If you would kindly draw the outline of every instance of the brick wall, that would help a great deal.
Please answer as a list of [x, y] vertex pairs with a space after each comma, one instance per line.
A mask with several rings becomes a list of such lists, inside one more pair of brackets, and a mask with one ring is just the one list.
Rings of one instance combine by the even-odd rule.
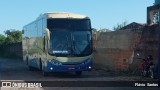
[[99, 65], [101, 65], [97, 67], [103, 66], [103, 69], [106, 68], [110, 70], [128, 70], [129, 64], [130, 61], [132, 57], [131, 57], [133, 54], [133, 49], [134, 51], [133, 46], [135, 44], [131, 44], [134, 43], [138, 42], [139, 39], [135, 39], [134, 34], [134, 32], [130, 31], [115, 31], [113, 32], [109, 32], [101, 33], [97, 39], [98, 40], [93, 42], [96, 42], [94, 46], [96, 47], [95, 49], [94, 56], [94, 60], [95, 58], [94, 62]]
[[101, 67], [106, 68], [110, 70], [134, 70], [139, 68], [140, 63], [142, 59], [140, 58], [145, 58], [149, 55], [152, 55], [155, 63], [157, 62], [158, 50], [158, 25], [155, 24], [155, 25], [148, 26], [146, 25], [142, 27], [134, 28], [135, 27], [129, 28], [125, 28], [127, 29], [117, 31], [109, 32], [104, 32], [100, 34], [97, 38], [97, 40], [94, 40], [95, 51], [94, 54], [94, 62], [97, 67]]

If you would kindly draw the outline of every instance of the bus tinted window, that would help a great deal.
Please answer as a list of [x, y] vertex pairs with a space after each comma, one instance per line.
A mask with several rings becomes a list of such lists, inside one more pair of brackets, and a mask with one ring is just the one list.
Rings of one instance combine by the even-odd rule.
[[59, 29], [74, 29], [72, 30], [79, 29], [83, 29], [81, 30], [86, 29], [84, 30], [89, 29], [91, 29], [90, 20], [88, 19], [48, 19], [47, 22], [47, 27], [50, 29], [56, 29], [54, 28]]

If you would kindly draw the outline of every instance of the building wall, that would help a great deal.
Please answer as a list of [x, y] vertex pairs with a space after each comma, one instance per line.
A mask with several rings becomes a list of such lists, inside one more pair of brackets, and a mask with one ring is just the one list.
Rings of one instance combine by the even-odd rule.
[[[139, 43], [139, 38], [136, 38], [139, 36], [132, 31], [125, 31], [121, 30], [119, 31], [109, 32], [101, 33], [97, 39], [95, 53], [94, 52], [94, 57], [95, 61], [94, 61], [98, 68], [102, 67], [110, 70], [128, 70], [129, 66], [129, 62], [130, 64], [133, 58], [134, 50], [134, 43]], [[102, 66], [97, 66], [100, 65]]]
[[155, 22], [154, 21], [154, 20], [156, 17], [158, 21], [158, 18], [157, 18], [159, 15], [160, 8], [160, 4], [157, 5], [152, 6], [148, 7], [147, 8], [147, 23], [148, 25], [157, 23]]
[[155, 0], [155, 5], [156, 5], [160, 4], [160, 0]]
[[157, 37], [158, 35], [157, 31], [158, 26], [157, 25], [153, 25], [151, 26], [146, 26], [139, 28], [133, 28], [122, 30], [110, 32], [104, 32], [100, 34], [94, 42], [95, 49], [94, 56], [94, 60], [95, 66], [102, 69], [113, 70], [135, 70], [140, 68], [140, 63], [142, 59], [142, 58], [146, 58], [148, 55], [152, 55], [154, 59], [154, 63], [155, 62], [157, 61], [158, 41]]
[[21, 43], [16, 43], [10, 44], [6, 46], [6, 53], [7, 51], [6, 56], [11, 57], [23, 58], [22, 57], [22, 43], [20, 42]]

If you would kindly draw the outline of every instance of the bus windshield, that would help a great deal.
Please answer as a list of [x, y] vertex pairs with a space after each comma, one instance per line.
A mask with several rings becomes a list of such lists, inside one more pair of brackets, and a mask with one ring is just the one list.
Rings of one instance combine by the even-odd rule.
[[62, 56], [67, 56], [71, 55], [72, 56], [83, 56], [90, 55], [92, 53], [91, 38], [91, 31], [79, 31], [73, 30], [75, 31], [65, 30], [53, 30], [52, 32], [51, 30], [50, 46], [50, 48], [49, 53], [51, 54]]

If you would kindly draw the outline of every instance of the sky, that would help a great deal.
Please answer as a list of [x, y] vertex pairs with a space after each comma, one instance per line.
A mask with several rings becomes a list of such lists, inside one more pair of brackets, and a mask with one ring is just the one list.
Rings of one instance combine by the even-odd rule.
[[25, 25], [31, 22], [37, 18], [40, 14], [47, 12], [71, 12], [73, 13], [86, 15], [91, 18], [92, 27], [98, 29], [106, 28], [112, 30], [115, 25], [116, 27], [117, 23], [120, 23], [125, 21], [125, 19], [128, 23], [135, 22], [142, 23], [146, 23], [146, 18], [147, 8], [148, 6], [152, 6], [154, 2], [154, 0], [1, 0], [0, 5], [0, 34], [4, 34], [4, 31], [10, 29], [22, 30], [24, 25]]

